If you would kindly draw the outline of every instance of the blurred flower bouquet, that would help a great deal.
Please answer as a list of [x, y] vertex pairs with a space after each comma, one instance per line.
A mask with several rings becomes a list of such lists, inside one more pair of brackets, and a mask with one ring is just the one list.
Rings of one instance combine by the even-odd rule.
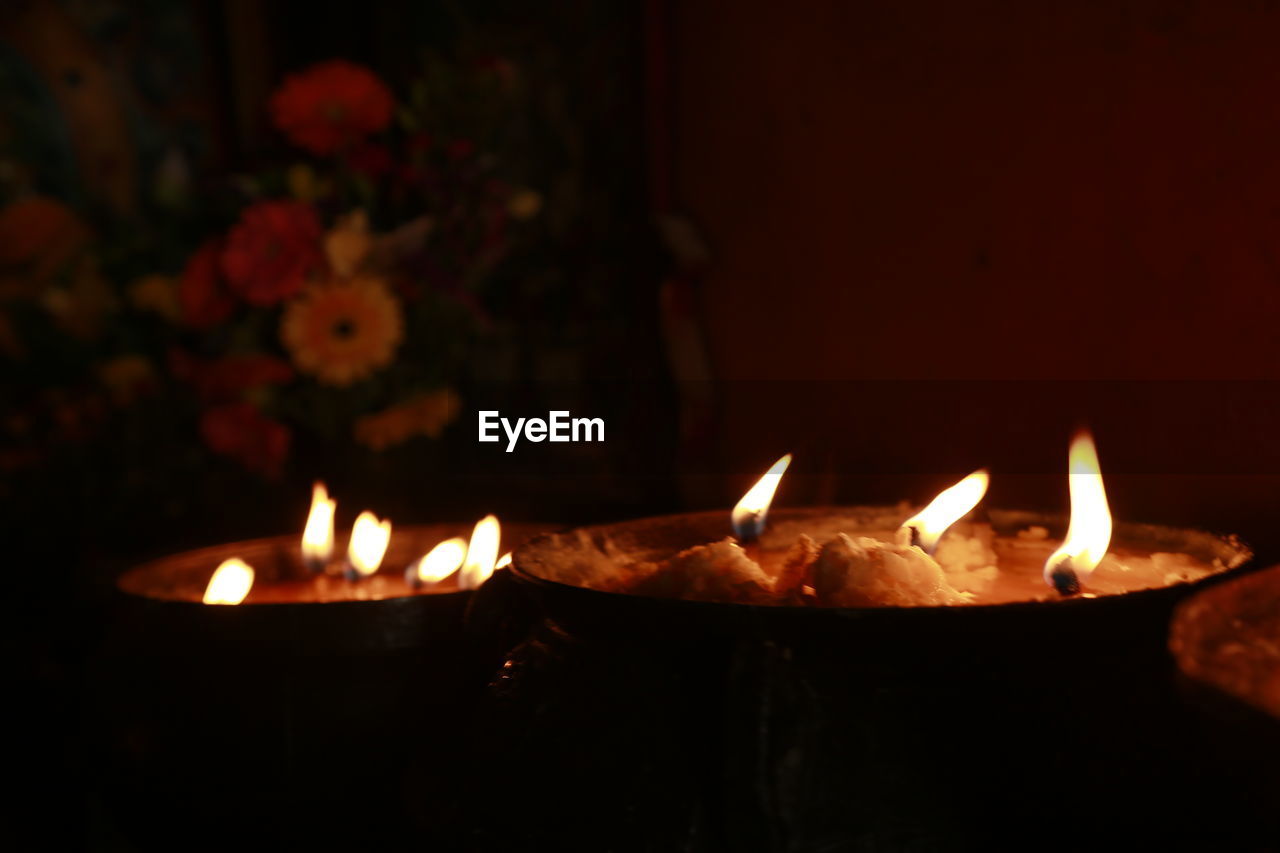
[[458, 383], [493, 325], [493, 288], [518, 236], [539, 214], [542, 197], [509, 178], [501, 152], [486, 147], [502, 117], [502, 96], [514, 86], [514, 70], [498, 60], [467, 70], [466, 78], [430, 73], [400, 101], [368, 68], [333, 60], [287, 78], [269, 100], [271, 120], [297, 154], [276, 168], [238, 179], [229, 195], [193, 199], [196, 208], [225, 208], [220, 223], [197, 230], [187, 249], [152, 250], [153, 270], [120, 260], [127, 237], [98, 233], [62, 203], [30, 192], [12, 198], [0, 214], [0, 354], [11, 403], [3, 431], [0, 467], [11, 471], [38, 464], [111, 423], [144, 453], [171, 446], [186, 454], [184, 465], [199, 468], [191, 452], [228, 461], [268, 478], [279, 475], [301, 439], [328, 448], [350, 444], [375, 453], [415, 440], [437, 440], [459, 412]]

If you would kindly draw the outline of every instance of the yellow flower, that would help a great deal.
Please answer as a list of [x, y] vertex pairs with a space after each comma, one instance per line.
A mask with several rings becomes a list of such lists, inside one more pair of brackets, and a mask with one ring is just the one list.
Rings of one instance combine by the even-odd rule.
[[281, 323], [281, 340], [299, 371], [315, 376], [319, 381], [338, 386], [347, 386], [390, 364], [403, 335], [403, 318], [400, 305], [381, 279], [370, 277], [357, 278], [312, 286], [286, 306]]
[[532, 218], [540, 212], [542, 205], [542, 196], [534, 190], [524, 189], [512, 195], [507, 204], [508, 213], [517, 220], [527, 220]]
[[373, 242], [369, 232], [367, 216], [363, 209], [357, 209], [348, 215], [339, 219], [333, 228], [325, 235], [324, 248], [333, 272], [340, 278], [347, 278], [353, 275], [369, 252]]
[[103, 363], [98, 368], [99, 379], [107, 389], [113, 401], [119, 405], [126, 405], [134, 400], [143, 389], [152, 381], [154, 374], [150, 363], [140, 355], [124, 355]]
[[181, 315], [181, 308], [178, 301], [176, 282], [172, 277], [155, 274], [141, 277], [129, 286], [128, 297], [135, 308], [144, 311], [151, 311], [172, 322], [177, 322]]
[[460, 409], [460, 401], [455, 391], [446, 388], [424, 394], [375, 414], [362, 417], [355, 423], [354, 434], [357, 441], [374, 450], [380, 451], [403, 442], [417, 435], [425, 435], [431, 438], [438, 438], [449, 423], [456, 419]]

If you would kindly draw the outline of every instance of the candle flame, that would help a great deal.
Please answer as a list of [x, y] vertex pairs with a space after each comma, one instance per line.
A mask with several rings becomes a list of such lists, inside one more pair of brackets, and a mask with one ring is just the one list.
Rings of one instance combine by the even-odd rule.
[[1106, 554], [1112, 532], [1112, 523], [1095, 445], [1088, 430], [1080, 430], [1073, 439], [1069, 453], [1069, 486], [1071, 514], [1066, 538], [1059, 549], [1053, 553], [1045, 563], [1044, 576], [1047, 583], [1062, 590], [1073, 582], [1085, 580]]
[[499, 521], [494, 515], [488, 515], [477, 523], [473, 530], [467, 551], [466, 559], [459, 576], [459, 588], [464, 589], [476, 589], [493, 574], [498, 556], [501, 532]]
[[336, 501], [329, 498], [325, 485], [321, 482], [316, 482], [313, 486], [312, 503], [301, 541], [301, 552], [304, 563], [314, 571], [321, 571], [331, 558], [334, 548], [334, 518], [336, 507]]
[[498, 559], [495, 565], [495, 571], [499, 569], [505, 568], [511, 564], [512, 560], [512, 552], [506, 552]]
[[254, 582], [255, 573], [253, 568], [239, 558], [231, 558], [220, 564], [211, 577], [203, 596], [202, 603], [210, 605], [238, 605], [243, 601], [250, 591]]
[[453, 537], [437, 544], [412, 567], [412, 576], [418, 584], [433, 585], [443, 580], [456, 571], [463, 565], [467, 552], [467, 542], [461, 537]]
[[928, 553], [932, 554], [945, 531], [958, 520], [970, 512], [981, 500], [988, 489], [990, 475], [984, 468], [972, 473], [957, 483], [941, 492], [920, 512], [905, 522], [901, 528], [908, 543], [917, 544]]
[[763, 532], [768, 511], [777, 488], [792, 459], [792, 454], [788, 453], [779, 459], [748, 491], [733, 509], [731, 519], [735, 535], [740, 539], [748, 541], [756, 539]]
[[380, 566], [390, 540], [391, 522], [385, 519], [380, 521], [371, 511], [364, 511], [357, 518], [353, 527], [348, 549], [348, 560], [353, 571], [360, 576], [366, 577], [375, 573]]

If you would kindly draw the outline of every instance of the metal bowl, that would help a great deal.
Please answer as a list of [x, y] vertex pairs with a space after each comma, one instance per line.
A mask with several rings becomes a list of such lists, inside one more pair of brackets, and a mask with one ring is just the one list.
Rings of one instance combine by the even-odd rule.
[[[233, 843], [247, 837], [325, 848], [339, 842], [367, 846], [392, 846], [413, 832], [414, 812], [404, 806], [403, 778], [427, 745], [438, 761], [454, 747], [448, 733], [471, 715], [505, 650], [469, 627], [469, 615], [488, 625], [494, 617], [474, 612], [482, 595], [471, 591], [430, 592], [368, 600], [245, 603], [233, 606], [207, 606], [198, 601], [199, 592], [220, 561], [239, 555], [268, 578], [297, 562], [297, 535], [227, 544], [179, 554], [132, 569], [120, 577], [109, 630], [90, 669], [88, 734], [103, 772], [101, 787], [128, 835], [144, 847], [169, 847], [173, 839], [199, 826], [206, 842]], [[385, 564], [397, 572], [440, 540], [467, 532], [464, 524], [397, 528]], [[505, 532], [514, 540], [547, 528], [512, 525]]]
[[[516, 654], [516, 693], [536, 697], [545, 681], [578, 683], [572, 702], [599, 709], [592, 718], [658, 742], [674, 739], [687, 746], [667, 773], [697, 782], [692, 832], [734, 849], [965, 850], [1041, 837], [1049, 826], [1063, 844], [1084, 843], [1098, 834], [1174, 839], [1211, 811], [1183, 811], [1153, 828], [1150, 817], [1201, 783], [1180, 761], [1187, 733], [1175, 692], [1164, 637], [1174, 603], [1209, 580], [1098, 598], [950, 607], [827, 608], [748, 605], [650, 598], [596, 590], [552, 580], [566, 542], [579, 535], [658, 557], [728, 536], [727, 512], [648, 518], [536, 538], [515, 551], [511, 578], [531, 595], [555, 634], [523, 662]], [[1249, 556], [1239, 543], [1199, 531], [1117, 523], [1114, 542], [1157, 550], [1179, 549], [1235, 567]], [[892, 511], [883, 507], [773, 510], [770, 525], [837, 515], [868, 521]], [[997, 532], [1010, 533], [1031, 523], [1061, 529], [1064, 519], [1017, 512], [989, 513]], [[583, 732], [585, 750], [594, 734]]]

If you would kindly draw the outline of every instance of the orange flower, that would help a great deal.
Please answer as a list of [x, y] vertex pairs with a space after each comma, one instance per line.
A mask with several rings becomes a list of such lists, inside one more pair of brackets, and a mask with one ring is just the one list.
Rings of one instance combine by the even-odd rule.
[[313, 286], [287, 305], [281, 321], [281, 339], [298, 369], [328, 384], [345, 387], [389, 364], [403, 336], [403, 319], [400, 305], [380, 278], [357, 277], [352, 279]]
[[386, 85], [367, 68], [341, 60], [334, 60], [316, 65], [298, 74], [289, 76], [272, 97], [271, 110], [274, 123], [292, 142], [317, 155], [330, 155], [350, 147], [370, 134], [384, 129], [390, 122], [395, 102]]
[[438, 439], [446, 426], [456, 418], [460, 408], [459, 398], [452, 389], [443, 389], [424, 394], [374, 414], [358, 418], [353, 432], [357, 441], [374, 450], [379, 451], [403, 442], [419, 434]]

